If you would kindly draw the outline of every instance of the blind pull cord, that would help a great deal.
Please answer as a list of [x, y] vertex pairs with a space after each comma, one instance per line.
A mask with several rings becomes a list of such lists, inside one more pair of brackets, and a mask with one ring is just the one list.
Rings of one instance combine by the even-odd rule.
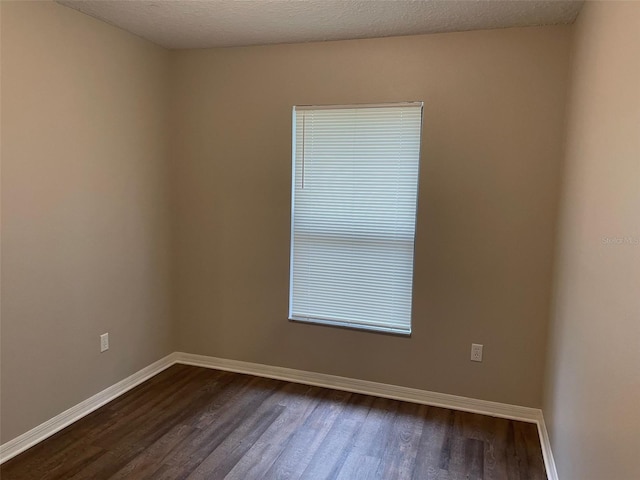
[[303, 123], [302, 128], [303, 132], [302, 139], [302, 162], [301, 183], [301, 189], [304, 189], [305, 167], [305, 139], [306, 135], [305, 128], [306, 112], [304, 112], [302, 116], [302, 121]]

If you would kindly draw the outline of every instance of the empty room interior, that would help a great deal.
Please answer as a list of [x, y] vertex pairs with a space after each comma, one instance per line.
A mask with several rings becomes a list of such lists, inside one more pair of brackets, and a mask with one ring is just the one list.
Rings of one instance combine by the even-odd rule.
[[640, 1], [355, 0], [76, 0], [0, 1], [1, 279], [0, 360], [0, 477], [4, 479], [228, 479], [639, 480], [640, 469]]

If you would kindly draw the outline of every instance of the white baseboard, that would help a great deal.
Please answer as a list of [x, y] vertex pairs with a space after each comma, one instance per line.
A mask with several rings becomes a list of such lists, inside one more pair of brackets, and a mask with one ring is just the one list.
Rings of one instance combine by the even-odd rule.
[[227, 359], [177, 352], [176, 363], [229, 371], [340, 390], [417, 403], [503, 418], [535, 423], [538, 429], [548, 480], [558, 480], [542, 411], [538, 409], [483, 400], [380, 383], [325, 374]]
[[263, 377], [352, 392], [458, 410], [504, 418], [537, 423], [540, 413], [539, 409], [512, 405], [411, 388], [331, 375], [247, 362], [177, 352], [176, 363], [198, 366], [254, 375]]
[[546, 426], [540, 409], [519, 406], [411, 388], [300, 370], [179, 352], [175, 352], [106, 389], [14, 439], [0, 446], [0, 464], [38, 443], [128, 391], [134, 387], [176, 363], [229, 371], [293, 382], [417, 403], [503, 418], [528, 422], [537, 424], [548, 480], [558, 480]]
[[540, 416], [537, 422], [538, 431], [543, 455], [547, 474], [548, 480], [559, 480], [554, 458], [552, 452], [550, 440], [544, 419], [542, 410], [540, 410]]
[[1, 464], [54, 434], [128, 391], [176, 363], [176, 354], [172, 353], [148, 366], [119, 382], [109, 387], [41, 424], [19, 436], [5, 443], [0, 446], [0, 464]]

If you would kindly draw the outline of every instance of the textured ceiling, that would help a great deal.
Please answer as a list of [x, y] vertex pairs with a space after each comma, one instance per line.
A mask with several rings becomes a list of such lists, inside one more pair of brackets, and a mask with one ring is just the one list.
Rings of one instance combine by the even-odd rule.
[[578, 14], [583, 2], [558, 0], [547, 1], [445, 0], [159, 0], [58, 0], [59, 3], [105, 21], [167, 48], [201, 48], [364, 38], [482, 29], [572, 23]]

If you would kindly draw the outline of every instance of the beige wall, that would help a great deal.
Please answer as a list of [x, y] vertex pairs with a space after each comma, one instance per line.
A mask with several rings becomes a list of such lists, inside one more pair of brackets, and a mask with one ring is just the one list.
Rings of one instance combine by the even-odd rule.
[[[640, 3], [587, 3], [577, 21], [568, 122], [566, 156], [557, 260], [556, 285], [544, 410], [560, 478], [564, 480], [640, 479], [640, 418], [638, 411], [640, 398]], [[619, 237], [629, 238], [631, 243], [617, 244]]]
[[[1, 442], [9, 440], [131, 374], [172, 351], [169, 304], [169, 240], [167, 166], [168, 53], [136, 37], [67, 8], [52, 3], [2, 2], [2, 71], [2, 251]], [[110, 332], [112, 346], [107, 353], [99, 354], [99, 333]]]
[[[551, 27], [483, 31], [371, 40], [173, 52], [173, 178], [175, 191], [176, 335], [182, 351], [340, 375], [534, 407], [541, 405], [558, 181], [561, 156], [570, 27]], [[425, 102], [423, 146], [416, 250], [413, 337], [405, 338], [287, 322], [291, 159], [291, 109], [293, 105], [389, 102], [420, 99]], [[479, 364], [469, 361], [471, 342], [485, 345], [485, 361]]]

